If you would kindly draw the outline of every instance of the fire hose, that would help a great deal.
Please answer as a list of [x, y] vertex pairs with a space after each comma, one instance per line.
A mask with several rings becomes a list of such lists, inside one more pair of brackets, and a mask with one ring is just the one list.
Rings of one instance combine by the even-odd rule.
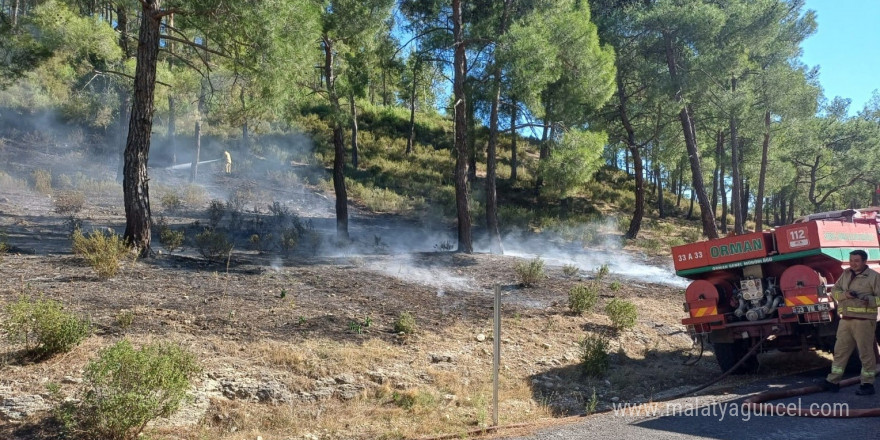
[[[793, 408], [792, 405], [764, 403], [775, 400], [800, 396], [824, 391], [818, 384], [805, 387], [787, 390], [766, 391], [746, 399], [743, 403], [743, 407], [747, 408], [753, 412], [801, 417], [836, 418], [880, 417], [880, 408], [856, 409], [848, 409], [843, 413], [820, 411], [817, 407], [806, 410], [802, 408]], [[743, 357], [732, 367], [715, 379], [695, 388], [671, 397], [666, 400], [674, 400], [697, 392], [723, 379], [742, 365], [746, 360], [757, 352], [765, 341], [771, 340], [776, 335], [771, 335], [755, 343], [747, 354]], [[853, 377], [840, 382], [841, 388], [861, 382], [859, 377]], [[876, 370], [880, 374], [880, 366]]]
[[[795, 389], [775, 391], [765, 391], [749, 398], [743, 402], [743, 406], [749, 408], [753, 413], [761, 411], [765, 414], [773, 414], [803, 417], [841, 418], [880, 417], [880, 408], [858, 409], [849, 410], [841, 414], [834, 412], [821, 412], [817, 409], [813, 411], [791, 408], [790, 405], [782, 404], [773, 405], [765, 402], [804, 395], [823, 391], [819, 384]], [[765, 342], [776, 338], [774, 333], [755, 343], [745, 355], [729, 369], [714, 379], [690, 390], [665, 398], [665, 401], [673, 400], [688, 396], [704, 389], [720, 381], [735, 371], [747, 360], [758, 352]], [[484, 435], [506, 429], [521, 428], [538, 425], [529, 422], [476, 429], [466, 433], [470, 437]], [[460, 438], [461, 434], [450, 434], [433, 437], [424, 437], [419, 440], [442, 440]], [[844, 387], [859, 383], [859, 376], [840, 381], [840, 386]], [[557, 419], [557, 421], [568, 419], [574, 420], [590, 414]], [[701, 343], [700, 357], [702, 356], [703, 348]], [[876, 370], [880, 374], [880, 365]]]
[[[842, 413], [821, 411], [817, 408], [812, 408], [808, 410], [801, 408], [794, 408], [790, 405], [763, 403], [774, 400], [799, 396], [824, 391], [818, 384], [795, 389], [764, 392], [746, 399], [743, 403], [743, 408], [748, 408], [753, 412], [763, 411], [764, 414], [772, 414], [802, 417], [829, 418], [849, 418], [872, 417], [880, 417], [880, 408], [854, 409], [848, 409]], [[859, 377], [853, 377], [840, 382], [841, 388], [861, 382]], [[876, 370], [880, 373], [880, 367]]]
[[[746, 399], [743, 403], [743, 407], [755, 412], [762, 411], [766, 414], [773, 414], [800, 417], [829, 418], [847, 418], [880, 417], [880, 408], [851, 409], [847, 408], [843, 413], [819, 411], [816, 407], [809, 410], [801, 408], [793, 408], [792, 405], [764, 403], [775, 400], [788, 398], [826, 391], [818, 384], [789, 390], [766, 391]], [[841, 388], [855, 384], [860, 383], [860, 377], [854, 377], [840, 381], [839, 385]], [[880, 357], [875, 343], [875, 356]], [[876, 373], [880, 373], [880, 365], [877, 366]]]

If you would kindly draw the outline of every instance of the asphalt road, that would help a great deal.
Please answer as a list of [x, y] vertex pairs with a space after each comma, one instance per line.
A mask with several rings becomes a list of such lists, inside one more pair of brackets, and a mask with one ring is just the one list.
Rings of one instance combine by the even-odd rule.
[[[503, 437], [508, 439], [525, 440], [619, 439], [624, 440], [670, 439], [681, 440], [701, 439], [772, 440], [855, 440], [880, 438], [880, 418], [804, 418], [746, 412], [741, 405], [743, 400], [761, 391], [797, 388], [811, 385], [825, 375], [824, 370], [756, 382], [722, 395], [705, 395], [658, 403], [652, 407], [644, 406], [630, 409], [630, 413], [620, 410], [594, 415], [570, 424], [543, 429], [525, 437]], [[823, 412], [840, 411], [880, 407], [880, 395], [868, 396], [855, 396], [857, 385], [844, 388], [838, 393], [818, 393], [769, 402]]]

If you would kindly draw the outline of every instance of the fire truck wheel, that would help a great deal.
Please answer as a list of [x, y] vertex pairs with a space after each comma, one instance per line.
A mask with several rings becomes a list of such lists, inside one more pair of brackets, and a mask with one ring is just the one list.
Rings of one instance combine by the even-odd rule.
[[[739, 340], [732, 343], [713, 343], [713, 347], [717, 361], [722, 372], [726, 372], [732, 368], [740, 359], [746, 355], [751, 347], [748, 345], [748, 341]], [[756, 354], [752, 356], [740, 365], [732, 374], [742, 375], [743, 374], [753, 374], [757, 372], [759, 364]]]

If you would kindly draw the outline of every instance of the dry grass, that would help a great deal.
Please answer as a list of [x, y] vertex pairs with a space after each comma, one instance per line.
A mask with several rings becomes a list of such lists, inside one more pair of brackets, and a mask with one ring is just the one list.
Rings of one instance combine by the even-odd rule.
[[82, 210], [85, 204], [85, 194], [81, 191], [56, 191], [53, 201], [55, 208], [55, 212], [64, 215], [76, 214]]
[[52, 192], [52, 175], [50, 171], [42, 169], [38, 169], [33, 171], [31, 175], [33, 189], [42, 194], [50, 195]]
[[0, 187], [7, 189], [11, 189], [15, 188], [20, 190], [28, 187], [27, 181], [20, 179], [16, 178], [12, 176], [1, 170], [0, 171]]

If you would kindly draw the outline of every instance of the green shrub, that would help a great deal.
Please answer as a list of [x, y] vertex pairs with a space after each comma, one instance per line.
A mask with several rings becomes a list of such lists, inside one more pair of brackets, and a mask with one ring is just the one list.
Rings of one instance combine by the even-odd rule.
[[185, 238], [185, 234], [184, 231], [174, 231], [162, 217], [156, 222], [159, 229], [159, 240], [163, 247], [165, 247], [169, 252], [173, 252], [176, 250], [181, 248]]
[[397, 406], [404, 409], [411, 410], [417, 407], [431, 407], [435, 405], [436, 399], [434, 395], [430, 393], [415, 389], [409, 389], [411, 390], [397, 391], [393, 392], [391, 398], [393, 403]]
[[219, 200], [215, 199], [211, 201], [208, 210], [209, 224], [211, 228], [216, 228], [226, 213], [226, 207], [224, 203]]
[[515, 265], [514, 269], [520, 280], [521, 285], [527, 287], [532, 286], [545, 277], [544, 266], [544, 261], [538, 257], [537, 257], [527, 262], [519, 262]]
[[160, 199], [160, 203], [163, 209], [169, 212], [176, 212], [182, 209], [184, 204], [180, 196], [175, 192], [168, 192], [161, 195]]
[[568, 305], [570, 310], [574, 313], [579, 315], [587, 311], [591, 311], [595, 306], [598, 301], [599, 294], [596, 284], [592, 283], [584, 285], [578, 285], [572, 288], [569, 293]]
[[576, 266], [571, 264], [567, 264], [563, 266], [563, 274], [570, 277], [575, 276], [579, 273], [579, 268]]
[[79, 191], [57, 191], [53, 201], [55, 208], [55, 212], [61, 214], [74, 214], [79, 212], [82, 210], [85, 203], [85, 196], [83, 192]]
[[273, 234], [269, 233], [262, 235], [256, 233], [251, 235], [248, 241], [252, 249], [258, 252], [262, 253], [268, 250], [273, 238]]
[[115, 317], [115, 324], [119, 327], [124, 330], [131, 326], [133, 322], [134, 318], [134, 312], [130, 310], [121, 310]]
[[282, 229], [280, 236], [280, 247], [283, 252], [286, 253], [292, 252], [297, 246], [299, 242], [300, 238], [300, 233], [298, 229], [294, 227], [291, 227]]
[[601, 335], [590, 335], [580, 342], [581, 356], [581, 360], [583, 364], [582, 370], [585, 375], [593, 377], [600, 377], [608, 370], [610, 362], [608, 351], [609, 345], [607, 338]]
[[593, 388], [592, 394], [589, 400], [585, 401], [585, 411], [586, 415], [590, 415], [595, 413], [599, 402], [595, 388]]
[[99, 357], [88, 364], [84, 376], [85, 391], [76, 415], [77, 429], [88, 433], [95, 438], [114, 440], [131, 440], [136, 439], [148, 422], [160, 417], [166, 417], [174, 413], [186, 396], [191, 380], [200, 370], [193, 355], [178, 346], [170, 344], [151, 344], [135, 350], [126, 339], [100, 352]]
[[120, 266], [120, 262], [128, 253], [129, 249], [121, 236], [111, 231], [105, 233], [96, 229], [86, 237], [82, 233], [80, 229], [74, 229], [72, 236], [72, 249], [75, 254], [83, 257], [95, 270], [100, 278], [111, 278], [117, 274]]
[[416, 330], [416, 321], [414, 316], [412, 313], [404, 311], [402, 312], [394, 323], [394, 331], [398, 333], [413, 334]]
[[605, 306], [605, 311], [612, 323], [612, 327], [618, 331], [632, 328], [635, 326], [637, 319], [637, 310], [635, 305], [629, 301], [614, 299]]
[[609, 268], [608, 264], [602, 264], [601, 266], [596, 269], [595, 277], [596, 281], [604, 279], [610, 272], [610, 268]]
[[615, 292], [619, 291], [622, 286], [620, 282], [619, 281], [615, 281], [610, 284], [610, 289]]
[[207, 229], [195, 237], [195, 241], [196, 247], [201, 255], [209, 261], [220, 262], [224, 261], [229, 258], [234, 244], [230, 242], [226, 235], [210, 229]]
[[11, 343], [25, 343], [26, 349], [41, 356], [48, 356], [69, 351], [91, 334], [91, 324], [89, 320], [65, 311], [62, 305], [55, 301], [41, 297], [35, 300], [27, 295], [21, 295], [17, 301], [9, 304], [5, 310], [7, 317], [2, 325]]
[[693, 243], [702, 240], [703, 236], [702, 231], [699, 229], [690, 227], [686, 227], [682, 229], [682, 237], [686, 243]]

